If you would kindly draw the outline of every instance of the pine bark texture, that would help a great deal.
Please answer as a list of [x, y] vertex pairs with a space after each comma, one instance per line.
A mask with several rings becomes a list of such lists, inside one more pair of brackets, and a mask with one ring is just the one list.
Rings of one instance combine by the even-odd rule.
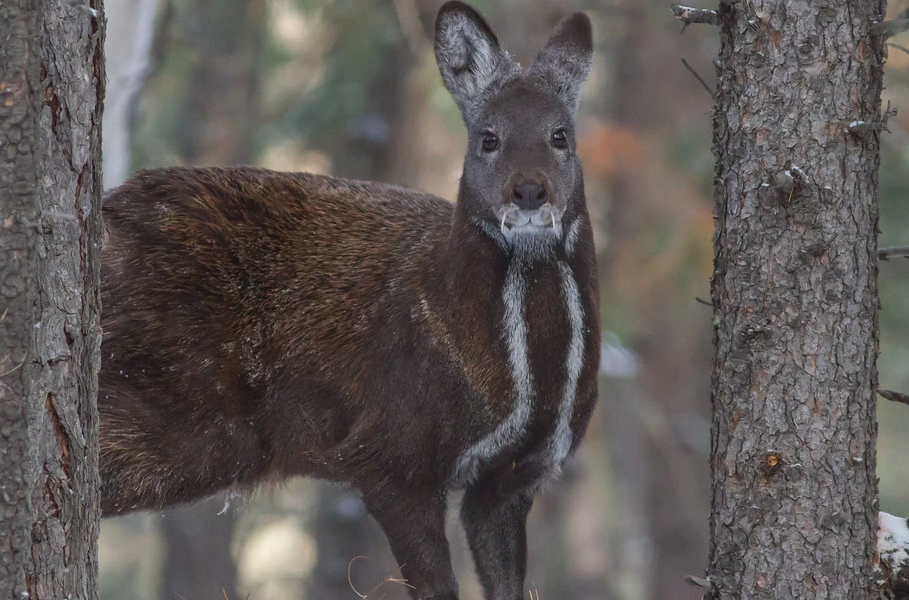
[[717, 159], [715, 190], [715, 271], [712, 282], [716, 353], [713, 380], [711, 551], [709, 573], [716, 599], [863, 599], [873, 597], [871, 584], [876, 532], [875, 405], [878, 309], [876, 244], [882, 42], [873, 24], [883, 19], [884, 1], [723, 0], [720, 7], [721, 41], [714, 121], [714, 149]]
[[0, 283], [0, 598], [97, 598], [98, 473], [97, 456], [98, 419], [95, 406], [100, 350], [99, 252], [101, 241], [100, 117], [104, 86], [103, 29], [100, 0], [90, 1], [97, 14], [58, 0], [4, 0], [0, 5]]

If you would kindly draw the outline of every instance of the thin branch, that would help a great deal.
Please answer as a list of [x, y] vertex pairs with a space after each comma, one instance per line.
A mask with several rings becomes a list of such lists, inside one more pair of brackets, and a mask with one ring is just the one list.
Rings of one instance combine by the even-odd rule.
[[880, 396], [888, 400], [909, 405], [909, 395], [893, 391], [887, 390], [882, 390], [880, 388], [877, 392]]
[[707, 24], [717, 26], [720, 24], [719, 16], [717, 10], [702, 9], [676, 4], [672, 4], [671, 9], [674, 16], [686, 25], [695, 24]]
[[892, 258], [909, 258], [909, 246], [897, 246], [893, 247], [889, 247], [878, 249], [878, 256], [879, 260], [886, 261]]
[[851, 121], [845, 128], [850, 134], [861, 135], [870, 131], [875, 132], [885, 131], [890, 133], [888, 127], [890, 119], [897, 115], [897, 110], [891, 106], [888, 100], [887, 108], [875, 118], [869, 121], [859, 119]]
[[710, 89], [708, 85], [704, 80], [690, 65], [683, 57], [681, 60], [682, 63], [689, 71], [701, 84], [704, 88], [712, 97], [713, 93]]
[[909, 54], [909, 48], [906, 47], [902, 45], [891, 42], [887, 42], [886, 46], [895, 48], [907, 54]]
[[873, 26], [873, 30], [880, 31], [884, 40], [886, 40], [909, 29], [909, 7], [898, 14], [896, 18], [877, 23]]

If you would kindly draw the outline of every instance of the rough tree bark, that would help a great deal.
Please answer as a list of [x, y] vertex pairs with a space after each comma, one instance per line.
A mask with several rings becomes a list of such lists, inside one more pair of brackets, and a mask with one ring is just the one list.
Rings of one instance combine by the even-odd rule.
[[98, 253], [101, 241], [100, 202], [101, 186], [100, 137], [104, 76], [101, 0], [82, 6], [58, 1], [6, 0], [0, 4], [0, 300], [0, 598], [97, 598], [98, 473], [97, 460], [98, 419], [95, 404], [100, 353]]
[[715, 268], [712, 284], [716, 353], [713, 377], [712, 499], [710, 577], [713, 598], [870, 599], [876, 528], [875, 405], [878, 308], [876, 246], [882, 41], [875, 25], [884, 16], [884, 0], [787, 0], [723, 0], [720, 5], [721, 41], [714, 121], [714, 150], [717, 158]]

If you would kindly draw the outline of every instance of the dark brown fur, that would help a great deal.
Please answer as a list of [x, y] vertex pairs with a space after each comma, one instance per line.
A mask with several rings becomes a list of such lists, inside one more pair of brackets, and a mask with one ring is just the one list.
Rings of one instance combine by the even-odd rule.
[[[418, 475], [436, 486], [446, 481], [456, 456], [508, 410], [510, 383], [504, 343], [496, 334], [503, 310], [498, 296], [506, 257], [469, 225], [464, 232], [451, 229], [454, 206], [442, 199], [387, 185], [249, 168], [175, 168], [141, 172], [104, 199], [106, 235], [103, 257], [104, 366], [101, 372], [105, 514], [162, 507], [207, 496], [219, 489], [304, 473], [346, 482], [357, 473], [359, 487], [377, 487], [396, 476], [409, 481]], [[537, 280], [529, 321], [550, 326], [534, 331], [541, 338], [531, 359], [541, 371], [564, 350], [564, 317], [546, 312], [560, 293], [545, 265], [537, 265], [533, 279]], [[589, 252], [579, 251], [586, 277], [586, 309], [594, 313], [597, 291]], [[585, 384], [589, 390], [595, 374], [589, 360]], [[438, 373], [437, 381], [423, 381], [426, 372]], [[405, 457], [399, 473], [391, 465]], [[556, 392], [561, 379], [547, 382]], [[421, 456], [411, 449], [434, 449]]]
[[[569, 190], [552, 189], [566, 225], [576, 223], [576, 242], [565, 231], [542, 258], [521, 258], [490, 230], [498, 219], [464, 181], [456, 205], [425, 194], [388, 185], [250, 168], [174, 168], [141, 172], [106, 196], [103, 209], [106, 232], [102, 261], [103, 340], [100, 385], [102, 505], [105, 515], [171, 506], [229, 488], [246, 488], [296, 475], [309, 475], [346, 483], [361, 492], [370, 511], [381, 524], [418, 598], [449, 600], [457, 597], [443, 529], [448, 489], [466, 487], [462, 515], [488, 599], [519, 598], [524, 575], [524, 519], [541, 480], [554, 469], [551, 446], [567, 379], [571, 326], [562, 278], [566, 267], [577, 287], [583, 319], [583, 358], [571, 419], [572, 449], [580, 441], [595, 401], [599, 343], [598, 298], [591, 227], [578, 177]], [[527, 360], [534, 381], [532, 411], [522, 436], [484, 460], [469, 476], [453, 476], [464, 452], [493, 430], [514, 410], [516, 387], [503, 328], [505, 277], [516, 267], [523, 283]], [[549, 102], [563, 119], [553, 94], [513, 79], [501, 94], [516, 94], [534, 106]], [[442, 9], [469, 23], [482, 22], [471, 10], [456, 3]], [[503, 173], [501, 186], [516, 186], [514, 172]], [[544, 165], [550, 152], [545, 144], [535, 151]]]

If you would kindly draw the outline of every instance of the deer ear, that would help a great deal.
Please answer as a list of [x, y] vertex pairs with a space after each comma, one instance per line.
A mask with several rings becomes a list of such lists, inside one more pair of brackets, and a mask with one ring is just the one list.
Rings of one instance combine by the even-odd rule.
[[578, 12], [561, 21], [545, 46], [536, 57], [528, 73], [528, 78], [543, 86], [553, 90], [564, 102], [573, 115], [577, 112], [581, 89], [588, 76], [592, 62], [592, 30], [590, 20], [585, 14]]
[[499, 45], [497, 38], [483, 18], [472, 8], [460, 2], [448, 2], [441, 7], [436, 20], [435, 33], [435, 54], [443, 82], [454, 98], [466, 122], [470, 123], [475, 119], [483, 105], [511, 77], [520, 72], [520, 68]]

